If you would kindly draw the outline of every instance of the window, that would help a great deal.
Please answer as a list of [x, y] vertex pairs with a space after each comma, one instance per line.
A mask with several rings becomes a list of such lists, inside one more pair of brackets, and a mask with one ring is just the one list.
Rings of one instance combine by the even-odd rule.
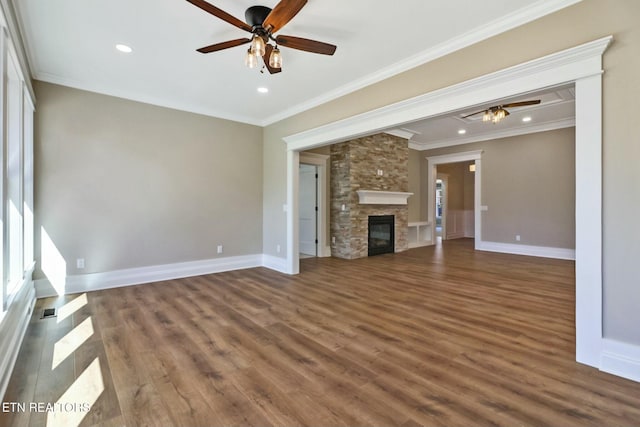
[[0, 31], [0, 69], [4, 70], [4, 84], [0, 84], [0, 108], [4, 110], [0, 117], [0, 135], [4, 135], [0, 149], [0, 198], [2, 205], [0, 212], [0, 240], [2, 244], [0, 251], [0, 268], [3, 283], [0, 296], [0, 319], [22, 287], [27, 275], [25, 270], [31, 270], [34, 265], [34, 221], [33, 208], [34, 204], [33, 179], [33, 116], [34, 108], [25, 85], [19, 62], [5, 31]]

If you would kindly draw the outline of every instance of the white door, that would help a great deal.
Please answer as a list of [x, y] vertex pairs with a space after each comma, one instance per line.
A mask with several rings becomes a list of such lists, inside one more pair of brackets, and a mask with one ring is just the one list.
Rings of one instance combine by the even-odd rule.
[[301, 164], [299, 174], [299, 250], [301, 254], [313, 256], [317, 256], [317, 167], [312, 165]]

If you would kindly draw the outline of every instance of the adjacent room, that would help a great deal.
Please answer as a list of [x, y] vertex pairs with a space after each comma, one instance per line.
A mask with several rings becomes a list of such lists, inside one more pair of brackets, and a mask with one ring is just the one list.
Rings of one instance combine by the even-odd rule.
[[0, 426], [199, 426], [636, 425], [640, 417], [640, 290], [634, 266], [640, 254], [640, 188], [634, 175], [640, 150], [633, 135], [640, 68], [640, 3], [633, 0], [402, 1], [275, 0], [95, 1], [0, 0], [1, 121], [2, 285], [0, 299]]

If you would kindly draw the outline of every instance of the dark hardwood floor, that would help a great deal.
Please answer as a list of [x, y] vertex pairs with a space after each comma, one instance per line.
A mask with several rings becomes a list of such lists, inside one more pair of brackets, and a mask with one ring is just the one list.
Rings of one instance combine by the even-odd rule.
[[[472, 240], [456, 240], [434, 247], [350, 261], [329, 258], [301, 260], [301, 275], [289, 276], [259, 268], [48, 299], [39, 300], [4, 401], [91, 404], [91, 411], [57, 411], [54, 417], [43, 412], [0, 414], [0, 425], [205, 426], [405, 426], [428, 425], [465, 426], [583, 426], [640, 425], [640, 384], [607, 374], [574, 362], [574, 262], [472, 251]], [[62, 307], [57, 318], [40, 320], [41, 308], [53, 305]]]

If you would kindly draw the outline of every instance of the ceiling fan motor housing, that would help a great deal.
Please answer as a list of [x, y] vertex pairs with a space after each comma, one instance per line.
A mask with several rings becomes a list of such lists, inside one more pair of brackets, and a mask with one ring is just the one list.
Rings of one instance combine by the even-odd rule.
[[264, 6], [253, 6], [248, 8], [245, 12], [245, 19], [248, 25], [252, 26], [254, 28], [258, 27], [262, 27], [264, 21], [271, 11], [272, 9], [268, 7]]

